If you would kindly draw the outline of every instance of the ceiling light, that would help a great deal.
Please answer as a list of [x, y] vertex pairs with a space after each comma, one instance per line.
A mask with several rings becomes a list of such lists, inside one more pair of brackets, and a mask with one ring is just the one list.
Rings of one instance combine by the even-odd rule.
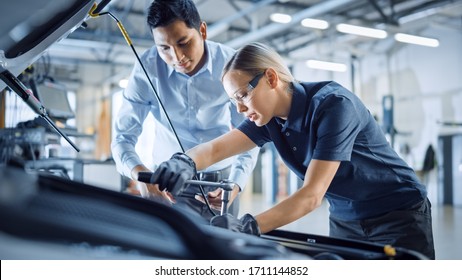
[[438, 47], [440, 42], [436, 39], [418, 36], [411, 35], [402, 33], [398, 33], [394, 35], [395, 40], [400, 42], [414, 44], [431, 47]]
[[379, 29], [369, 28], [346, 24], [338, 24], [336, 28], [339, 32], [369, 37], [382, 39], [387, 37], [387, 32], [383, 30]]
[[290, 15], [279, 13], [274, 13], [270, 15], [270, 19], [275, 22], [280, 23], [287, 23], [291, 22], [292, 18]]
[[121, 79], [118, 84], [120, 85], [118, 86], [125, 89], [127, 87], [128, 83], [128, 79]]
[[306, 18], [301, 21], [301, 25], [305, 27], [311, 28], [322, 29], [326, 29], [329, 27], [329, 23], [327, 21], [315, 19], [307, 18]]
[[308, 60], [307, 59], [306, 64], [309, 68], [325, 70], [339, 72], [345, 72], [347, 69], [346, 65], [341, 63], [336, 63], [323, 61], [315, 60]]

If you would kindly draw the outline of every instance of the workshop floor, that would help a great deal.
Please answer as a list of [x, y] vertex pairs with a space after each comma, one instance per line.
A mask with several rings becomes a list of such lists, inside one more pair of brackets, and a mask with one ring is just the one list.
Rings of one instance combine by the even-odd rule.
[[[435, 202], [432, 201], [433, 230], [436, 254], [437, 260], [462, 260], [462, 206], [456, 207], [439, 205]], [[315, 211], [299, 220], [288, 225], [282, 228], [290, 231], [303, 232], [314, 234], [328, 235], [328, 203], [324, 202], [321, 207], [315, 210]], [[271, 206], [271, 203], [265, 201], [265, 197], [259, 194], [247, 195], [241, 197], [240, 212], [239, 216], [245, 213], [258, 214]]]

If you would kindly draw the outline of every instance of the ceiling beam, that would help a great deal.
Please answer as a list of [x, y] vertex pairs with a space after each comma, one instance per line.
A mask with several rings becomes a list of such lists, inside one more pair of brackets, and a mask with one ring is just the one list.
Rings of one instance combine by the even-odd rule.
[[271, 24], [246, 34], [238, 37], [227, 42], [225, 44], [234, 48], [238, 48], [244, 45], [253, 41], [257, 41], [261, 39], [271, 35], [285, 30], [298, 23], [305, 18], [318, 16], [326, 13], [338, 7], [354, 2], [354, 0], [332, 0], [328, 1], [323, 1], [319, 4], [314, 5], [293, 15], [291, 23], [284, 24], [276, 23]]
[[229, 29], [230, 25], [230, 23], [236, 20], [254, 12], [263, 7], [278, 1], [276, 0], [264, 0], [256, 3], [244, 9], [243, 9], [236, 13], [219, 21], [216, 22], [210, 26], [209, 27], [207, 31], [207, 36], [209, 39], [214, 37]]

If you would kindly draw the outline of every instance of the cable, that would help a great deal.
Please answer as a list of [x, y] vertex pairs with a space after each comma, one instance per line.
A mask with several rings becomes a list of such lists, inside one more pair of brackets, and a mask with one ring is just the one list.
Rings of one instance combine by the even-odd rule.
[[[171, 129], [183, 153], [186, 151], [183, 146], [167, 112], [159, 96], [157, 91], [154, 86], [137, 52], [133, 45], [128, 33], [121, 22], [111, 13], [109, 12], [98, 13], [97, 10], [99, 11], [103, 8], [99, 9], [95, 2], [89, 12], [90, 17], [95, 18], [104, 15], [108, 15], [116, 22], [118, 27], [126, 41], [132, 50], [146, 77], [155, 95]], [[205, 202], [208, 209], [213, 216], [216, 216], [216, 213], [212, 209], [206, 195], [202, 185], [198, 185]], [[196, 174], [193, 179], [198, 179]]]
[[139, 63], [151, 87], [152, 88], [162, 110], [167, 119], [169, 125], [183, 153], [186, 152], [178, 136], [174, 127], [173, 126], [169, 116], [152, 82], [149, 78], [149, 76], [135, 48], [134, 47], [128, 34], [121, 22], [111, 13], [107, 12], [96, 14], [95, 15], [94, 11], [97, 7], [95, 3], [89, 13], [90, 17], [98, 17], [104, 15], [108, 15], [115, 20], [119, 28], [127, 43], [130, 47], [135, 55], [137, 60]]

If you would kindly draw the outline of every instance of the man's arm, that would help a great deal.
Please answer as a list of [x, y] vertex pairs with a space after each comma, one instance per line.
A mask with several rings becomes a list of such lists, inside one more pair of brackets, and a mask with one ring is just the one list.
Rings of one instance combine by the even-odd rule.
[[146, 184], [138, 181], [138, 176], [139, 172], [151, 172], [154, 170], [151, 170], [144, 165], [135, 150], [135, 146], [139, 136], [142, 131], [142, 125], [146, 117], [149, 112], [150, 106], [148, 105], [131, 101], [124, 97], [122, 105], [117, 117], [115, 125], [115, 130], [116, 136], [112, 143], [112, 149], [113, 157], [119, 172], [137, 182], [137, 188], [140, 192], [141, 196], [146, 198], [153, 197], [161, 197], [171, 202], [173, 199], [170, 193], [160, 191], [158, 185], [150, 184]]
[[145, 184], [137, 181], [139, 171], [140, 172], [152, 172], [142, 162], [135, 150], [135, 146], [142, 131], [142, 124], [149, 111], [149, 107], [129, 101], [124, 95], [122, 105], [115, 121], [115, 137], [111, 145], [112, 155], [119, 173], [134, 180], [137, 184], [136, 186], [142, 197], [149, 197], [149, 192], [156, 194], [162, 193], [152, 185]]
[[132, 177], [132, 171], [134, 167], [143, 164], [135, 150], [135, 146], [142, 131], [142, 125], [148, 113], [150, 108], [148, 105], [134, 102], [129, 100], [124, 95], [122, 104], [115, 121], [115, 137], [111, 144], [112, 155], [118, 171], [122, 174], [133, 179], [137, 179]]
[[140, 67], [137, 63], [133, 70], [127, 86], [123, 93], [122, 103], [115, 122], [115, 136], [111, 145], [112, 153], [118, 172], [134, 180], [137, 184], [137, 188], [143, 197], [151, 197], [150, 193], [157, 195], [165, 196], [165, 193], [160, 192], [157, 186], [138, 182], [138, 172], [153, 172], [143, 164], [135, 149], [135, 146], [143, 129], [143, 124], [147, 116], [151, 109], [149, 102], [148, 97], [140, 94], [140, 92], [149, 92], [146, 88], [145, 78], [140, 71]]
[[[155, 99], [152, 93], [152, 88], [150, 88], [148, 79], [143, 71], [139, 62], [136, 62], [130, 75], [127, 86], [123, 92], [121, 105], [114, 124], [115, 136], [111, 144], [112, 154], [118, 171], [125, 176], [133, 179], [131, 172], [135, 166], [143, 164], [135, 149], [135, 146], [143, 130], [143, 124], [150, 111], [153, 110], [153, 102]], [[149, 49], [141, 55], [141, 60], [150, 71], [149, 75], [153, 79], [157, 77], [157, 73], [153, 63], [150, 58], [154, 56], [151, 49]]]

